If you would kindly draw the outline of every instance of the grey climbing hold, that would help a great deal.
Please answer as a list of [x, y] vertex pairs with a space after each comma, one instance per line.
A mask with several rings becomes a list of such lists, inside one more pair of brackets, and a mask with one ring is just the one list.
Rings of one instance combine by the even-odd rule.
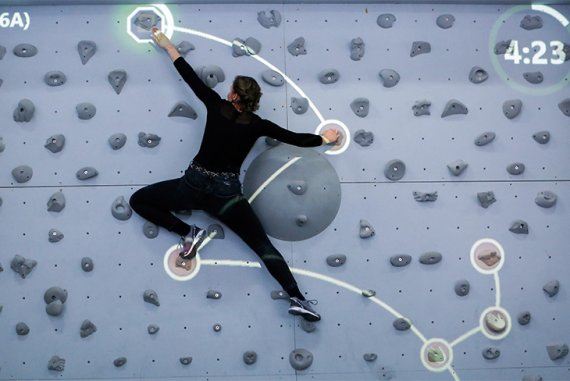
[[246, 351], [243, 355], [243, 360], [245, 364], [250, 365], [254, 364], [257, 360], [257, 353], [254, 351]]
[[210, 224], [207, 229], [208, 235], [212, 239], [224, 239], [225, 235], [223, 227], [219, 224]]
[[298, 115], [303, 114], [308, 110], [309, 104], [308, 99], [302, 97], [300, 98], [296, 97], [292, 97], [290, 106], [293, 112]]
[[431, 46], [429, 42], [421, 41], [414, 41], [412, 45], [411, 54], [410, 52], [410, 57], [414, 57], [418, 55], [423, 54], [430, 53], [431, 51]]
[[14, 47], [13, 52], [16, 56], [20, 57], [25, 58], [31, 57], [36, 55], [38, 51], [38, 49], [33, 45], [25, 43], [21, 43], [23, 44], [19, 44]]
[[368, 362], [372, 362], [377, 360], [378, 356], [376, 353], [365, 353], [363, 356], [364, 361]]
[[297, 226], [301, 227], [305, 225], [308, 221], [308, 217], [306, 216], [307, 215], [301, 214], [297, 216], [295, 220]]
[[420, 256], [419, 261], [422, 264], [427, 265], [431, 265], [439, 263], [442, 259], [442, 254], [438, 252], [426, 252]]
[[454, 176], [458, 176], [467, 168], [468, 164], [462, 160], [458, 160], [448, 164], [447, 166], [449, 170]]
[[125, 357], [120, 357], [116, 359], [115, 359], [113, 363], [115, 367], [120, 367], [124, 366], [127, 362], [127, 358]]
[[0, 137], [0, 153], [4, 151], [5, 149], [5, 142], [4, 144], [3, 139], [4, 138]]
[[531, 320], [531, 314], [529, 311], [526, 311], [519, 313], [517, 317], [517, 320], [519, 324], [524, 326], [529, 324]]
[[474, 66], [471, 70], [469, 74], [469, 79], [472, 83], [477, 84], [479, 84], [487, 80], [489, 76], [488, 75], [487, 71], [486, 71], [482, 68], [478, 66]]
[[84, 65], [93, 57], [97, 50], [97, 46], [95, 42], [86, 40], [83, 40], [78, 43], [77, 47], [79, 55], [81, 59], [82, 64]]
[[496, 201], [496, 199], [494, 193], [495, 192], [489, 191], [485, 192], [481, 192], [477, 193], [477, 196], [480, 206], [484, 208], [487, 208]]
[[384, 169], [384, 174], [386, 178], [393, 181], [397, 181], [403, 178], [405, 174], [406, 168], [405, 164], [403, 161], [396, 159], [389, 161], [386, 165]]
[[336, 83], [339, 79], [340, 75], [338, 71], [335, 69], [329, 68], [331, 69], [326, 69], [320, 72], [318, 77], [320, 82], [324, 84], [331, 84]]
[[521, 380], [522, 381], [543, 381], [543, 380], [542, 376], [538, 375], [534, 376], [529, 375], [525, 375]]
[[44, 77], [44, 82], [49, 86], [50, 86], [54, 87], [64, 85], [67, 79], [64, 73], [60, 71], [51, 71], [47, 73], [46, 73]]
[[544, 80], [544, 75], [539, 71], [535, 72], [527, 72], [523, 73], [523, 78], [528, 82], [532, 84], [539, 84], [543, 82]]
[[430, 110], [431, 102], [428, 100], [424, 100], [420, 101], [416, 101], [416, 102], [412, 107], [413, 113], [414, 111], [414, 116], [418, 117], [420, 116], [427, 115], [431, 115]]
[[553, 297], [558, 294], [560, 286], [560, 282], [557, 280], [552, 280], [547, 283], [543, 286], [543, 290], [549, 297]]
[[369, 98], [357, 98], [352, 101], [350, 105], [350, 106], [352, 110], [355, 114], [356, 115], [363, 118], [367, 116], [369, 112], [370, 103], [368, 99]]
[[222, 329], [222, 327], [220, 323], [217, 323], [213, 325], [212, 329], [216, 332], [220, 332]]
[[567, 344], [558, 344], [556, 345], [549, 345], [546, 347], [548, 355], [552, 361], [558, 360], [563, 358], [567, 356], [569, 352], [569, 348]]
[[290, 298], [290, 297], [286, 291], [282, 290], [274, 290], [273, 292], [272, 290], [270, 295], [273, 300], [289, 300]]
[[147, 327], [147, 332], [151, 335], [157, 334], [160, 329], [159, 325], [151, 324]]
[[47, 203], [47, 210], [49, 211], [58, 212], [62, 211], [65, 207], [66, 203], [66, 200], [64, 195], [61, 191], [53, 194], [49, 199]]
[[507, 172], [512, 175], [519, 175], [523, 173], [525, 169], [525, 165], [524, 164], [519, 162], [514, 162], [516, 163], [511, 163], [511, 164], [507, 166]]
[[395, 267], [403, 267], [409, 265], [411, 262], [412, 257], [410, 255], [404, 254], [395, 254], [397, 255], [393, 255], [390, 259], [390, 263]]
[[407, 319], [403, 318], [399, 318], [395, 320], [394, 319], [393, 325], [396, 330], [401, 331], [405, 331], [410, 329], [411, 328], [411, 324], [410, 323]]
[[89, 272], [93, 271], [94, 267], [94, 263], [92, 259], [89, 257], [83, 257], [81, 261], [81, 267], [84, 272]]
[[304, 370], [310, 367], [313, 361], [313, 357], [312, 353], [307, 350], [303, 349], [295, 349], [290, 353], [289, 357], [289, 361], [292, 367], [296, 370]]
[[275, 87], [282, 86], [285, 82], [285, 81], [282, 75], [275, 71], [271, 70], [267, 70], [262, 73], [262, 79], [268, 84], [272, 86], [277, 86]]
[[392, 14], [380, 14], [377, 19], [377, 23], [380, 27], [385, 29], [390, 28], [392, 28], [395, 21], [396, 21], [396, 17]]
[[362, 38], [358, 37], [351, 40], [351, 48], [350, 46], [351, 51], [350, 58], [354, 61], [358, 61], [364, 56], [365, 52], [365, 44]]
[[221, 292], [214, 290], [208, 290], [206, 297], [209, 299], [213, 299], [217, 300], [221, 298], [222, 296]]
[[207, 86], [213, 89], [217, 84], [225, 81], [225, 74], [220, 66], [214, 65], [210, 65], [202, 67], [197, 69], [196, 73]]
[[370, 289], [369, 289], [362, 290], [361, 295], [368, 298], [373, 297], [376, 295], [376, 291]]
[[149, 221], [145, 221], [144, 225], [143, 226], [143, 233], [147, 238], [152, 239], [156, 238], [158, 236], [159, 232], [159, 226]]
[[6, 52], [6, 48], [4, 46], [0, 45], [0, 60], [2, 60]]
[[487, 360], [492, 360], [497, 359], [500, 355], [500, 350], [496, 348], [489, 347], [482, 350], [482, 356]]
[[35, 111], [35, 107], [32, 101], [28, 99], [21, 99], [14, 111], [13, 116], [14, 121], [19, 122], [29, 122], [33, 117]]
[[55, 243], [60, 241], [64, 238], [64, 234], [60, 231], [56, 229], [53, 228], [49, 230], [48, 235], [48, 241], [51, 243]]
[[87, 180], [91, 178], [98, 176], [98, 172], [95, 168], [91, 167], [81, 167], [76, 173], [76, 178], [79, 180]]
[[529, 234], [529, 228], [528, 223], [522, 220], [516, 220], [511, 226], [508, 230], [516, 234]]
[[46, 313], [51, 316], [58, 316], [62, 314], [63, 312], [63, 307], [64, 309], [63, 303], [59, 300], [55, 300], [47, 305], [46, 308]]
[[301, 319], [301, 323], [300, 323], [302, 330], [308, 333], [314, 332], [316, 330], [317, 326], [315, 322], [311, 322], [304, 319]]
[[305, 39], [302, 37], [298, 37], [291, 43], [287, 46], [287, 49], [291, 55], [296, 56], [302, 55], [306, 55], [307, 51], [305, 47]]
[[[561, 101], [558, 105], [559, 109], [561, 110], [563, 114], [569, 117], [570, 117], [570, 98], [566, 98], [565, 100]], [[570, 53], [566, 55], [569, 57], [570, 57]]]
[[549, 131], [539, 131], [532, 136], [535, 141], [540, 144], [545, 144], [549, 142], [551, 137], [551, 135]]
[[459, 100], [453, 99], [449, 101], [448, 101], [441, 116], [441, 119], [450, 115], [463, 114], [468, 114], [468, 108], [462, 103]]
[[44, 296], [44, 300], [46, 304], [48, 304], [58, 300], [62, 303], [65, 303], [68, 297], [68, 293], [67, 290], [57, 287], [54, 286], [45, 291]]
[[35, 267], [37, 265], [37, 261], [25, 258], [19, 255], [15, 255], [15, 256], [11, 262], [11, 269], [17, 273], [21, 275], [22, 279], [27, 277]]
[[511, 45], [512, 41], [513, 40], [508, 40], [504, 41], [500, 41], [496, 43], [494, 49], [494, 53], [497, 55], [501, 55], [506, 53], [509, 49]]
[[238, 57], [246, 55], [250, 56], [258, 54], [261, 50], [262, 46], [260, 42], [256, 39], [252, 37], [248, 37], [245, 41], [238, 38], [234, 39], [232, 46], [233, 50], [232, 54], [234, 57]]
[[468, 294], [470, 290], [470, 285], [469, 281], [465, 280], [460, 280], [456, 282], [454, 289], [456, 294], [461, 297], [468, 295]]
[[384, 69], [379, 72], [379, 75], [383, 83], [383, 87], [390, 88], [395, 86], [399, 83], [400, 79], [400, 76], [395, 70], [391, 69]]
[[157, 307], [161, 305], [160, 304], [159, 299], [157, 293], [153, 290], [149, 289], [145, 291], [143, 295], [143, 300], [148, 303], [157, 306]]
[[180, 101], [172, 108], [168, 115], [170, 117], [184, 117], [192, 119], [197, 119], [198, 115], [194, 109], [188, 103], [184, 101]]
[[496, 135], [495, 133], [491, 131], [487, 131], [478, 136], [473, 143], [477, 146], [484, 146], [490, 143], [495, 139]]
[[307, 189], [307, 185], [306, 181], [302, 180], [294, 180], [287, 184], [287, 188], [293, 193], [297, 195], [302, 195], [306, 193]]
[[556, 204], [557, 200], [557, 195], [554, 193], [550, 191], [542, 191], [537, 194], [537, 195], [535, 199], [535, 203], [539, 206], [545, 208], [550, 208], [554, 206]]
[[24, 183], [28, 181], [32, 178], [33, 174], [33, 169], [30, 167], [26, 165], [22, 165], [17, 167], [12, 170], [12, 175], [16, 182], [19, 183]]
[[361, 219], [360, 222], [360, 227], [359, 234], [360, 238], [365, 239], [369, 238], [373, 236], [374, 236], [375, 232], [374, 228], [371, 225], [367, 220]]
[[85, 338], [91, 335], [97, 331], [97, 329], [95, 325], [89, 320], [84, 320], [80, 328], [80, 334], [81, 338]]
[[143, 11], [138, 13], [134, 19], [134, 24], [139, 27], [145, 30], [150, 31], [153, 27], [157, 27], [160, 21], [161, 21], [161, 17], [154, 11]]
[[337, 254], [335, 255], [331, 255], [326, 258], [326, 261], [329, 266], [334, 267], [339, 267], [345, 264], [347, 258], [346, 255], [342, 254]]
[[542, 18], [538, 15], [533, 16], [529, 15], [527, 15], [521, 20], [520, 27], [526, 30], [540, 29], [543, 25], [543, 21]]
[[361, 130], [357, 130], [354, 135], [354, 136], [353, 140], [358, 144], [363, 147], [365, 147], [369, 146], [373, 143], [374, 139], [374, 135], [373, 132], [369, 131]]
[[51, 358], [48, 363], [48, 370], [54, 371], [63, 372], [65, 368], [65, 359], [61, 358], [60, 357], [56, 355]]
[[48, 138], [45, 143], [44, 147], [53, 153], [57, 153], [63, 150], [65, 143], [65, 136], [61, 134], [56, 134], [58, 135], [53, 135]]
[[19, 322], [16, 326], [16, 331], [17, 335], [22, 336], [26, 336], [30, 331], [30, 330], [27, 324], [23, 322]]
[[455, 19], [453, 15], [449, 14], [443, 14], [445, 15], [441, 15], [437, 18], [436, 23], [440, 28], [444, 29], [448, 29], [452, 27], [454, 23]]
[[111, 210], [112, 214], [116, 219], [124, 221], [128, 220], [132, 215], [132, 209], [127, 201], [125, 200], [124, 196], [118, 196], [112, 204]]
[[180, 54], [184, 56], [189, 52], [193, 50], [195, 50], [195, 46], [191, 43], [187, 41], [181, 41], [177, 46], [176, 44], [176, 49]]
[[186, 366], [191, 364], [192, 360], [192, 357], [181, 357], [179, 360], [181, 364]]
[[512, 119], [516, 117], [516, 116], [520, 114], [522, 107], [522, 102], [519, 98], [514, 100], [508, 100], [504, 102], [503, 107], [503, 113], [508, 119]]
[[76, 106], [76, 111], [80, 120], [88, 120], [94, 117], [96, 113], [96, 108], [93, 104], [85, 102], [86, 103], [81, 103]]
[[125, 84], [127, 79], [127, 75], [126, 71], [122, 70], [113, 70], [115, 71], [111, 71], [108, 75], [108, 80], [110, 84], [113, 88], [116, 93], [120, 94]]
[[433, 202], [437, 200], [438, 196], [438, 195], [437, 191], [424, 193], [425, 192], [414, 191], [413, 194], [414, 199], [418, 202]]
[[271, 10], [270, 9], [269, 14], [265, 11], [261, 11], [257, 13], [257, 19], [260, 24], [264, 27], [268, 29], [272, 27], [277, 27], [280, 25], [281, 21], [281, 15], [279, 11], [277, 10]]
[[153, 148], [157, 146], [160, 143], [161, 137], [155, 134], [149, 133], [139, 132], [138, 137], [138, 142], [139, 146], [145, 147], [148, 148]]
[[109, 137], [108, 141], [110, 145], [113, 150], [118, 150], [123, 147], [126, 143], [127, 139], [126, 135], [122, 133], [116, 133]]

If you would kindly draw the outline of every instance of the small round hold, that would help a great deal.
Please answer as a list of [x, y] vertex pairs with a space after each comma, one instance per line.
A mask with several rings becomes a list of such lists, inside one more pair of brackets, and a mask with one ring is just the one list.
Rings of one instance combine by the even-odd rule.
[[487, 349], [483, 349], [482, 354], [483, 357], [488, 360], [492, 360], [497, 359], [500, 355], [500, 350], [496, 348], [485, 348]]
[[327, 257], [326, 261], [329, 266], [333, 267], [337, 267], [341, 266], [345, 263], [347, 258], [346, 255], [340, 254], [335, 254], [337, 255], [332, 255], [328, 257]]
[[16, 325], [16, 331], [17, 335], [22, 336], [24, 336], [28, 334], [30, 330], [27, 324], [22, 322], [21, 322]]
[[395, 159], [387, 163], [384, 170], [385, 177], [390, 180], [395, 181], [402, 179], [405, 173], [406, 167], [404, 162], [400, 160]]
[[397, 318], [393, 323], [394, 328], [399, 331], [405, 331], [411, 328], [411, 324], [410, 323], [407, 319], [403, 318]]
[[108, 142], [113, 150], [118, 150], [122, 148], [126, 143], [127, 139], [126, 135], [122, 133], [116, 133], [109, 137]]
[[541, 131], [536, 133], [532, 136], [535, 141], [540, 144], [545, 144], [549, 142], [551, 137], [550, 132], [548, 131]]
[[192, 361], [192, 357], [181, 357], [179, 360], [182, 365], [190, 365]]
[[313, 361], [313, 357], [312, 353], [307, 350], [303, 349], [295, 349], [290, 353], [289, 358], [290, 363], [293, 368], [297, 370], [304, 370], [308, 368], [312, 365]]
[[530, 323], [531, 319], [531, 314], [529, 311], [526, 311], [519, 313], [517, 317], [517, 320], [520, 325], [527, 325]]
[[213, 325], [213, 329], [215, 332], [219, 332], [223, 329], [222, 328], [221, 324], [217, 323]]
[[468, 295], [468, 294], [470, 290], [470, 285], [469, 281], [465, 280], [459, 280], [455, 285], [455, 292], [458, 296], [462, 297]]
[[248, 351], [243, 354], [243, 360], [245, 364], [250, 365], [254, 364], [257, 360], [257, 353], [254, 351]]
[[310, 333], [316, 330], [317, 326], [316, 326], [315, 322], [311, 322], [304, 319], [301, 319], [301, 327], [305, 332]]
[[63, 303], [59, 300], [55, 300], [47, 305], [46, 308], [46, 313], [51, 316], [58, 316], [62, 314], [63, 310]]
[[216, 300], [221, 298], [222, 296], [221, 292], [213, 290], [209, 290], [206, 297], [209, 299], [216, 299]]
[[84, 167], [79, 169], [76, 173], [76, 175], [77, 179], [81, 180], [85, 180], [98, 176], [98, 172], [95, 168], [91, 167]]
[[84, 257], [83, 259], [82, 257], [81, 266], [83, 271], [85, 272], [89, 272], [93, 271], [94, 267], [94, 265], [93, 260], [89, 257]]
[[308, 219], [309, 218], [305, 215], [302, 214], [297, 216], [296, 221], [297, 226], [301, 227], [305, 225], [307, 223]]
[[150, 335], [154, 335], [154, 334], [158, 333], [159, 329], [160, 329], [158, 325], [152, 324], [147, 327], [147, 330]]
[[376, 291], [370, 289], [369, 289], [362, 290], [361, 295], [368, 298], [373, 297], [376, 295]]
[[522, 163], [517, 162], [510, 164], [507, 168], [507, 172], [512, 175], [519, 175], [523, 173], [525, 169], [525, 165]]
[[120, 357], [116, 359], [115, 359], [113, 363], [115, 367], [120, 367], [124, 366], [127, 362], [127, 358], [125, 357]]
[[143, 233], [147, 238], [152, 239], [156, 238], [157, 237], [159, 233], [159, 226], [149, 221], [145, 221], [144, 225], [143, 226]]
[[553, 207], [556, 203], [557, 199], [557, 195], [554, 193], [550, 191], [543, 191], [538, 193], [537, 197], [535, 199], [535, 203], [539, 206], [544, 208], [548, 208]]
[[366, 353], [363, 355], [363, 359], [368, 362], [372, 362], [377, 360], [378, 356], [376, 353]]

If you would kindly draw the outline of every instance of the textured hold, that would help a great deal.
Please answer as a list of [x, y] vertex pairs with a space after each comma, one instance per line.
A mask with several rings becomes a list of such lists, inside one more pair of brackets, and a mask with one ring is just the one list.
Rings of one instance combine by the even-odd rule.
[[491, 131], [487, 131], [478, 136], [473, 143], [477, 146], [484, 146], [490, 143], [495, 139], [496, 135], [495, 133]]
[[366, 353], [363, 355], [363, 359], [367, 362], [372, 362], [377, 360], [378, 356], [376, 353]]
[[287, 184], [287, 188], [293, 193], [297, 195], [302, 195], [306, 193], [308, 184], [303, 180], [294, 180]]
[[296, 370], [304, 370], [310, 367], [313, 361], [313, 357], [312, 353], [307, 350], [303, 349], [295, 349], [290, 353], [289, 358], [290, 363], [292, 367]]
[[337, 82], [338, 81], [340, 76], [339, 72], [335, 69], [326, 69], [320, 72], [318, 77], [320, 82], [324, 84], [332, 84]]
[[316, 330], [317, 326], [315, 322], [311, 322], [304, 319], [301, 319], [301, 323], [300, 323], [302, 330], [308, 333], [314, 332]]
[[458, 176], [467, 168], [468, 164], [462, 160], [458, 160], [456, 161], [451, 163], [447, 165], [447, 166], [449, 170], [454, 176]]
[[503, 315], [497, 312], [490, 312], [485, 315], [485, 324], [488, 329], [494, 332], [501, 333], [507, 329], [507, 323]]
[[390, 259], [390, 263], [395, 267], [403, 267], [409, 265], [411, 262], [412, 258], [410, 255], [404, 254], [396, 254], [398, 255], [393, 255]]
[[22, 336], [26, 336], [30, 331], [30, 330], [27, 324], [22, 322], [18, 322], [16, 326], [16, 331], [17, 335]]
[[274, 290], [273, 292], [272, 290], [270, 295], [273, 300], [289, 300], [290, 298], [290, 297], [286, 291], [282, 290]]
[[96, 108], [93, 104], [85, 102], [86, 103], [81, 103], [76, 106], [76, 111], [78, 115], [78, 118], [82, 120], [88, 120], [94, 117], [96, 113]]
[[523, 73], [523, 78], [528, 82], [532, 84], [539, 84], [543, 82], [544, 80], [544, 75], [539, 71], [535, 72], [527, 72]]
[[460, 280], [456, 282], [454, 289], [456, 294], [461, 297], [468, 295], [468, 294], [470, 290], [470, 285], [469, 281], [465, 280]]
[[545, 208], [550, 208], [554, 206], [556, 204], [557, 200], [557, 195], [554, 193], [550, 191], [540, 191], [535, 199], [535, 203], [539, 206]]
[[307, 54], [307, 51], [305, 47], [305, 39], [302, 37], [298, 37], [291, 43], [287, 46], [287, 49], [290, 54], [294, 56], [305, 55]]
[[14, 111], [13, 116], [14, 121], [19, 122], [29, 122], [33, 117], [35, 110], [35, 106], [31, 100], [27, 99], [21, 99], [18, 104]]
[[180, 101], [172, 108], [168, 115], [170, 117], [184, 117], [192, 119], [197, 119], [198, 115], [194, 109], [188, 103], [184, 101]]
[[238, 57], [246, 55], [250, 56], [258, 54], [261, 50], [262, 45], [258, 40], [252, 37], [248, 37], [244, 42], [242, 39], [237, 38], [233, 40], [233, 50], [232, 54], [234, 57]]
[[505, 54], [510, 47], [512, 42], [512, 40], [507, 40], [505, 41], [500, 41], [496, 43], [494, 48], [494, 52], [496, 55], [500, 55]]
[[[566, 98], [558, 104], [559, 109], [561, 110], [563, 114], [569, 117], [570, 117], [570, 98]], [[570, 52], [567, 54], [567, 58], [570, 57]]]
[[525, 165], [524, 164], [519, 162], [514, 162], [516, 163], [511, 163], [511, 164], [507, 166], [507, 172], [512, 175], [519, 175], [523, 173], [525, 169]]
[[453, 15], [449, 14], [443, 14], [445, 15], [441, 15], [437, 18], [436, 23], [440, 28], [444, 29], [448, 29], [452, 27], [454, 23], [455, 19]]
[[396, 17], [392, 14], [380, 14], [377, 19], [377, 23], [380, 27], [385, 29], [390, 28], [392, 28], [395, 21], [396, 21]]
[[529, 15], [527, 15], [521, 20], [520, 27], [526, 30], [540, 29], [543, 25], [543, 21], [542, 18], [538, 15], [533, 16]]
[[297, 216], [295, 220], [297, 226], [301, 227], [305, 225], [308, 221], [308, 217], [306, 216], [307, 215], [301, 214]]
[[181, 41], [177, 46], [176, 44], [176, 49], [180, 54], [184, 56], [189, 52], [193, 50], [195, 50], [195, 46], [191, 43], [187, 41]]
[[217, 323], [213, 325], [212, 329], [216, 332], [220, 332], [222, 329], [222, 328], [221, 324]]
[[153, 148], [157, 146], [160, 143], [161, 137], [155, 134], [149, 133], [139, 132], [138, 137], [138, 142], [139, 146], [145, 147], [148, 148]]
[[400, 79], [400, 75], [394, 70], [390, 69], [384, 69], [379, 72], [379, 75], [383, 83], [383, 87], [390, 88], [395, 86], [399, 83]]
[[405, 331], [410, 329], [411, 328], [411, 324], [410, 323], [407, 319], [403, 318], [399, 318], [395, 320], [394, 319], [393, 325], [396, 330], [401, 331]]
[[538, 375], [534, 376], [528, 375], [524, 375], [521, 381], [543, 381], [543, 380], [542, 376]]
[[115, 367], [120, 367], [124, 366], [127, 362], [127, 358], [125, 357], [120, 357], [116, 359], [115, 359], [113, 363]]
[[31, 179], [33, 175], [33, 169], [30, 167], [26, 165], [22, 165], [17, 167], [12, 170], [12, 175], [16, 182], [19, 183], [25, 183]]
[[143, 297], [144, 301], [148, 303], [152, 304], [158, 307], [160, 304], [159, 299], [157, 293], [153, 290], [149, 290], [151, 289], [144, 291]]
[[0, 137], [0, 153], [4, 151], [5, 149], [5, 142], [4, 144], [3, 139], [4, 138]]
[[262, 74], [262, 79], [268, 84], [272, 86], [278, 87], [283, 85], [285, 82], [285, 80], [282, 75], [275, 71], [271, 70], [265, 70]]
[[485, 192], [481, 192], [477, 193], [477, 196], [480, 206], [484, 208], [487, 208], [496, 201], [496, 199], [494, 193], [495, 192], [489, 191]]
[[361, 295], [368, 298], [373, 297], [376, 295], [376, 291], [370, 289], [369, 289], [362, 290]]
[[44, 77], [44, 82], [49, 86], [50, 86], [54, 87], [64, 85], [67, 79], [64, 73], [60, 71], [51, 71], [47, 73], [46, 73]]
[[365, 52], [365, 44], [362, 38], [358, 37], [351, 40], [351, 53], [350, 58], [354, 61], [358, 61], [364, 56]]
[[123, 147], [126, 143], [127, 139], [126, 135], [122, 133], [116, 133], [109, 137], [108, 141], [110, 145], [113, 150], [118, 150]]
[[414, 191], [413, 194], [414, 199], [418, 202], [433, 202], [437, 200], [438, 196], [438, 195], [437, 191], [425, 193], [417, 191]]
[[364, 98], [360, 97], [362, 98], [357, 98], [352, 102], [351, 102], [350, 106], [355, 115], [363, 118], [367, 116], [369, 112], [369, 108], [370, 104], [368, 98]]
[[47, 203], [47, 210], [49, 211], [58, 212], [62, 211], [65, 207], [66, 203], [65, 195], [61, 192], [55, 192], [49, 199]]
[[77, 47], [79, 55], [81, 59], [83, 65], [84, 65], [93, 57], [97, 50], [97, 46], [95, 42], [86, 40], [83, 40], [78, 43]]
[[520, 114], [522, 107], [522, 102], [519, 98], [514, 100], [508, 100], [504, 102], [503, 107], [503, 112], [505, 116], [509, 119], [513, 119], [514, 118], [518, 115]]
[[221, 292], [214, 290], [208, 290], [206, 297], [209, 299], [213, 299], [217, 300], [221, 298], [222, 296]]
[[374, 229], [369, 222], [361, 218], [360, 223], [360, 227], [359, 236], [364, 239], [372, 237], [375, 233]]
[[65, 143], [65, 136], [61, 134], [56, 134], [58, 135], [53, 135], [48, 138], [45, 143], [44, 147], [53, 153], [57, 153], [63, 150]]
[[55, 243], [60, 241], [64, 238], [64, 234], [60, 231], [54, 228], [53, 228], [49, 230], [48, 235], [48, 241], [51, 243]]
[[81, 267], [84, 272], [89, 272], [93, 271], [94, 267], [94, 263], [92, 259], [89, 257], [83, 257], [81, 261]]
[[181, 357], [179, 360], [181, 364], [186, 366], [191, 364], [192, 360], [192, 357]]
[[557, 280], [553, 280], [543, 285], [543, 289], [549, 297], [553, 297], [558, 294], [560, 286], [560, 282]]
[[471, 70], [469, 74], [469, 79], [472, 83], [477, 84], [479, 84], [487, 80], [489, 76], [487, 72], [482, 68], [478, 66], [474, 66]]
[[558, 345], [550, 345], [546, 347], [548, 355], [552, 361], [558, 360], [563, 358], [567, 356], [569, 352], [569, 348], [567, 344], [560, 344]]
[[468, 109], [464, 104], [459, 101], [455, 99], [451, 99], [453, 100], [448, 101], [441, 116], [441, 119], [450, 115], [463, 114], [468, 114]]
[[257, 13], [257, 19], [260, 24], [264, 27], [268, 29], [272, 27], [277, 27], [280, 25], [281, 21], [281, 15], [279, 11], [277, 10], [270, 10], [268, 15], [265, 11], [261, 11]]
[[26, 276], [30, 274], [37, 264], [37, 261], [33, 260], [27, 259], [19, 255], [15, 255], [15, 256], [11, 262], [11, 269], [17, 273], [20, 274], [22, 278], [26, 278]]
[[159, 325], [151, 324], [147, 327], [147, 332], [151, 335], [157, 334], [160, 329]]
[[200, 78], [209, 88], [213, 89], [217, 84], [226, 80], [226, 76], [223, 71], [221, 67], [214, 65], [210, 65], [206, 66], [199, 67], [196, 71], [196, 73]]
[[140, 11], [134, 19], [134, 24], [139, 27], [145, 30], [150, 31], [153, 27], [157, 27], [162, 18], [154, 11]]
[[108, 80], [110, 84], [113, 88], [116, 93], [120, 94], [125, 84], [127, 79], [127, 75], [126, 71], [122, 70], [113, 70], [115, 71], [111, 71], [108, 75]]
[[431, 46], [429, 42], [421, 41], [414, 41], [412, 45], [411, 54], [410, 52], [410, 57], [414, 57], [421, 54], [426, 54], [431, 52]]
[[84, 320], [80, 328], [80, 334], [81, 338], [85, 338], [91, 335], [97, 331], [97, 329], [95, 325], [89, 320]]
[[529, 324], [531, 320], [531, 314], [529, 311], [526, 311], [519, 313], [517, 317], [517, 320], [519, 324], [524, 326]]
[[293, 112], [298, 115], [303, 114], [308, 110], [309, 104], [308, 99], [304, 98], [292, 97], [290, 106]]
[[132, 215], [132, 210], [129, 204], [125, 199], [124, 196], [118, 196], [112, 204], [111, 210], [112, 214], [116, 219], [124, 221], [128, 220]]
[[536, 133], [532, 136], [535, 141], [540, 144], [545, 144], [549, 142], [551, 137], [551, 136], [550, 132], [545, 130], [546, 131], [540, 131]]
[[44, 294], [44, 300], [46, 304], [52, 303], [52, 302], [56, 301], [60, 301], [62, 304], [66, 302], [68, 295], [67, 290], [63, 289], [59, 287], [50, 287]]
[[345, 264], [347, 258], [346, 255], [341, 254], [337, 254], [335, 255], [331, 255], [327, 257], [326, 261], [329, 266], [334, 267], [339, 267]]
[[225, 235], [223, 227], [219, 224], [210, 224], [207, 229], [208, 235], [211, 239], [224, 239]]
[[529, 228], [528, 223], [522, 220], [516, 220], [511, 226], [508, 230], [516, 234], [529, 234]]
[[98, 172], [95, 168], [91, 167], [84, 167], [80, 169], [76, 172], [76, 176], [78, 180], [86, 180], [97, 176]]
[[374, 135], [373, 132], [362, 130], [357, 130], [354, 135], [354, 136], [353, 140], [358, 144], [363, 147], [365, 147], [369, 146], [373, 143], [374, 139]]
[[26, 58], [34, 56], [37, 54], [38, 50], [34, 45], [23, 43], [24, 44], [19, 44], [14, 47], [13, 52], [16, 56], [24, 58]]
[[65, 367], [65, 359], [61, 358], [60, 357], [56, 355], [51, 358], [48, 363], [48, 370], [54, 371], [63, 372]]
[[46, 308], [46, 313], [51, 316], [58, 316], [62, 314], [63, 312], [63, 307], [64, 309], [63, 303], [59, 300], [55, 300], [47, 305]]
[[416, 101], [416, 102], [412, 107], [413, 113], [414, 111], [414, 116], [418, 117], [420, 116], [427, 115], [431, 115], [430, 110], [431, 102], [428, 100], [424, 100], [420, 101]]
[[156, 238], [158, 236], [159, 232], [159, 226], [149, 221], [145, 221], [143, 225], [143, 233], [147, 238], [152, 239]]
[[405, 174], [406, 168], [405, 164], [402, 160], [395, 159], [388, 162], [385, 167], [384, 172], [385, 177], [390, 180], [395, 181], [402, 179]]
[[438, 252], [426, 252], [420, 256], [419, 261], [422, 264], [427, 265], [431, 265], [439, 263], [442, 259], [442, 254]]
[[482, 350], [482, 356], [487, 360], [492, 360], [497, 359], [500, 355], [500, 350], [496, 348], [489, 347]]
[[246, 351], [243, 355], [243, 360], [245, 364], [250, 365], [254, 364], [257, 360], [257, 353], [254, 351]]

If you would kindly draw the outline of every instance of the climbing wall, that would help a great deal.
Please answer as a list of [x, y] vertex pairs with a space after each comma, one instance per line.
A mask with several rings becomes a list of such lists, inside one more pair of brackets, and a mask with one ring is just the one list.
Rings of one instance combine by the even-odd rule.
[[[226, 5], [0, 6], [0, 380], [47, 379], [78, 379], [325, 380], [569, 380], [570, 333], [568, 203], [570, 196], [570, 113], [568, 4], [534, 8], [526, 5], [234, 4]], [[314, 148], [307, 157], [260, 138], [241, 170], [247, 197], [293, 153], [300, 158], [251, 201], [270, 233], [284, 223], [293, 227], [272, 240], [283, 254], [308, 298], [317, 299], [322, 322], [308, 323], [287, 313], [288, 301], [256, 257], [231, 231], [199, 210], [181, 218], [218, 232], [201, 252], [192, 276], [175, 276], [164, 261], [179, 238], [132, 213], [127, 201], [133, 192], [147, 184], [180, 176], [199, 147], [206, 111], [178, 75], [165, 53], [147, 43], [150, 25], [162, 28], [213, 88], [224, 97], [235, 74], [258, 78], [264, 93], [259, 114], [295, 132], [312, 132], [338, 127], [344, 139], [338, 146]], [[320, 168], [326, 168], [325, 197], [310, 192], [324, 183]], [[307, 212], [315, 202], [323, 202], [329, 213]]]

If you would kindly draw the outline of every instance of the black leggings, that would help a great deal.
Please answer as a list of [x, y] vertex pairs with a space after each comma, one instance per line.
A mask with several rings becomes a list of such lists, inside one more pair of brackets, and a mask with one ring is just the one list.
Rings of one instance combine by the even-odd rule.
[[[130, 199], [130, 206], [142, 217], [154, 223], [182, 236], [188, 235], [191, 227], [170, 212], [189, 210], [202, 210], [217, 218], [231, 229], [258, 255], [272, 275], [289, 295], [304, 299], [286, 262], [282, 256], [269, 240], [258, 218], [255, 214], [249, 203], [240, 193], [229, 196], [220, 196], [220, 192], [215, 191], [220, 186], [210, 183], [206, 190], [195, 188], [182, 177], [153, 184], [140, 189], [133, 194]], [[205, 176], [197, 174], [199, 182], [207, 181]]]

